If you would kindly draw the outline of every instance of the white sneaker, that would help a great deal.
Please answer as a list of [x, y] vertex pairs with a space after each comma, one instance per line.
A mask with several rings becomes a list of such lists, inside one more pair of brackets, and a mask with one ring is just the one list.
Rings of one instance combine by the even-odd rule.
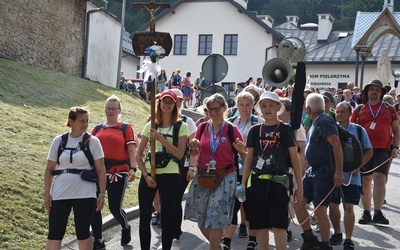
[[163, 248], [162, 249], [162, 244], [160, 244], [160, 246], [156, 249], [158, 250], [162, 250]]
[[180, 250], [180, 241], [177, 239], [173, 239], [171, 247], [171, 250]]

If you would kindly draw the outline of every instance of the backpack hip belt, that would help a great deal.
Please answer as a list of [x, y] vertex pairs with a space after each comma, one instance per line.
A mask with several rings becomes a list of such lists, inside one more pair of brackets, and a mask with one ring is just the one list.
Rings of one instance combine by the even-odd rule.
[[60, 175], [65, 173], [80, 174], [81, 174], [82, 170], [80, 169], [66, 169], [62, 170], [55, 170], [51, 172], [52, 176]]

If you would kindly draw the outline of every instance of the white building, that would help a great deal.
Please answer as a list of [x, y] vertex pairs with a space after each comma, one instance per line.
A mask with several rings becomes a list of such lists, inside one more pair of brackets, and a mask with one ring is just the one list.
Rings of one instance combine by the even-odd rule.
[[[196, 1], [184, 0], [178, 0], [169, 8], [160, 13], [156, 18], [156, 31], [170, 32], [173, 42], [173, 48], [169, 56], [160, 61], [160, 65], [166, 70], [168, 75], [177, 68], [181, 69], [183, 76], [190, 70], [193, 80], [197, 77], [205, 58], [212, 53], [221, 54], [226, 58], [229, 66], [227, 75], [222, 82], [226, 89], [233, 90], [236, 83], [245, 81], [250, 76], [256, 78], [262, 75], [261, 71], [266, 61], [276, 57], [275, 45], [286, 37], [296, 37], [304, 41], [307, 53], [304, 59], [311, 84], [317, 87], [326, 87], [330, 86], [343, 87], [347, 82], [356, 80], [356, 51], [352, 48], [353, 35], [367, 30], [343, 31], [332, 31], [332, 24], [335, 18], [329, 14], [318, 14], [319, 24], [299, 25], [297, 16], [289, 16], [287, 23], [271, 28], [273, 20], [270, 16], [259, 16], [247, 10], [247, 0], [200, 0]], [[389, 33], [378, 40], [372, 50], [371, 57], [365, 58], [364, 83], [368, 83], [372, 79], [377, 77], [376, 64], [383, 50], [387, 50], [393, 67], [400, 67], [400, 47], [399, 38]], [[375, 12], [370, 14], [358, 13], [359, 27], [363, 26], [370, 27], [382, 12]], [[400, 13], [391, 12], [395, 20], [400, 24]], [[149, 23], [148, 22], [137, 31], [149, 31]]]

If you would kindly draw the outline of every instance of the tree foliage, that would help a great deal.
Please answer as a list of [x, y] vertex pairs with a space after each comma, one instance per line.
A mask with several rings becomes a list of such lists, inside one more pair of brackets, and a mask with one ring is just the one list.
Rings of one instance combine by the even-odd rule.
[[[250, 10], [259, 10], [258, 14], [267, 14], [271, 16], [275, 19], [274, 25], [278, 25], [282, 23], [286, 22], [286, 15], [298, 15], [300, 24], [309, 23], [309, 22], [318, 23], [318, 19], [317, 14], [327, 13], [332, 14], [335, 18], [334, 26], [333, 29], [338, 30], [353, 30], [357, 11], [374, 12], [378, 12], [382, 11], [384, 2], [383, 0], [367, 0], [369, 1], [361, 0], [268, 0], [263, 3], [256, 6], [250, 3], [259, 3], [259, 0], [250, 0], [249, 5], [249, 7], [256, 8]], [[395, 10], [398, 4], [394, 4]]]

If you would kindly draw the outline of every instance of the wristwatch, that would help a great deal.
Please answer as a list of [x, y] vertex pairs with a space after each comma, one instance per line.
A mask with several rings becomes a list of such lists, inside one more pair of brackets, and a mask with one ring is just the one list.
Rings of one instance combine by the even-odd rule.
[[137, 168], [135, 167], [131, 167], [129, 168], [135, 172], [137, 171]]
[[394, 146], [391, 148], [397, 148], [395, 149], [399, 150], [399, 147], [398, 146]]

